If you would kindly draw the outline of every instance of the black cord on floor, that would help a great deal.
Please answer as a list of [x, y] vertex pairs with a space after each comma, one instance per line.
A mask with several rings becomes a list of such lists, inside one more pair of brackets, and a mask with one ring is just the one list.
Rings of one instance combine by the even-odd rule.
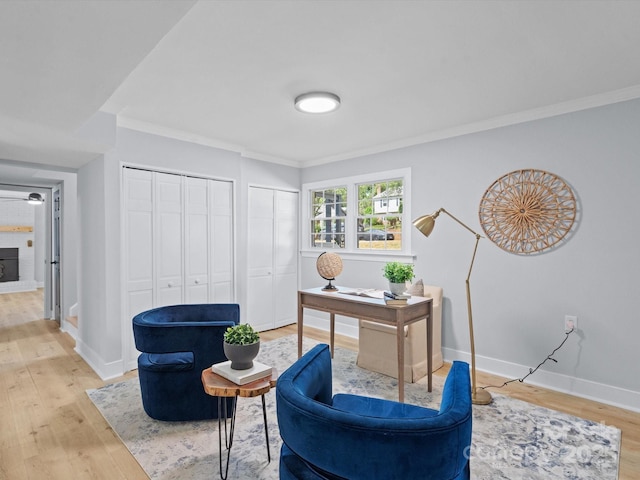
[[543, 365], [549, 360], [557, 363], [557, 360], [553, 358], [553, 355], [564, 345], [568, 338], [570, 334], [574, 332], [574, 328], [570, 329], [572, 330], [565, 332], [565, 338], [558, 347], [553, 350], [536, 368], [532, 369], [530, 368], [528, 373], [524, 377], [520, 378], [516, 378], [505, 382], [499, 386], [487, 385], [489, 386], [478, 387], [479, 389], [498, 388], [503, 388], [509, 384], [517, 381], [523, 383], [526, 378], [534, 373]]

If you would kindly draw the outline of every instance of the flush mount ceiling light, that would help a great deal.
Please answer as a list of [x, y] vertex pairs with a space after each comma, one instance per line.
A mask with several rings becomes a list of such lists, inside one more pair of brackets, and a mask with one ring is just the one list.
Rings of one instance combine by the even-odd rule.
[[337, 95], [327, 92], [312, 92], [308, 93], [302, 94], [295, 98], [295, 107], [298, 111], [315, 114], [328, 113], [336, 110], [340, 105], [340, 99]]

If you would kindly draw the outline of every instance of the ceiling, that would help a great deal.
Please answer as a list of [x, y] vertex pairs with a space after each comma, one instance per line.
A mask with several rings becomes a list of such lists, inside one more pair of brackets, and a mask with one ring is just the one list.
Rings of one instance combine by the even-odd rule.
[[[13, 168], [24, 163], [74, 170], [112, 147], [112, 143], [86, 131], [97, 118], [117, 118], [118, 125], [236, 151], [243, 156], [297, 166], [310, 166], [471, 132], [640, 97], [640, 1], [393, 1], [225, 0], [177, 1], [39, 0], [23, 1], [5, 0], [0, 5], [0, 159]], [[316, 116], [300, 113], [292, 107], [295, 95], [314, 90], [328, 90], [340, 96], [343, 104], [335, 113]]]

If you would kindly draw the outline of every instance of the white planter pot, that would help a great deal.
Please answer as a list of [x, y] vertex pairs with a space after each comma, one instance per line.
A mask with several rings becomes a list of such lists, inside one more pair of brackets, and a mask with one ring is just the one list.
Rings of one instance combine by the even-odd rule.
[[398, 283], [393, 283], [389, 282], [389, 288], [391, 292], [398, 295], [403, 294], [406, 290], [406, 282]]

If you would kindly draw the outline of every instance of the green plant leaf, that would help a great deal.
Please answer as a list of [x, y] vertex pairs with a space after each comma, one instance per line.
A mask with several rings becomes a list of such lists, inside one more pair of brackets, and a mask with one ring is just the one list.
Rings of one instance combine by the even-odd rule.
[[385, 265], [384, 270], [383, 276], [388, 279], [392, 283], [403, 283], [412, 280], [414, 277], [414, 265], [397, 262], [390, 262]]
[[224, 341], [230, 344], [243, 345], [247, 345], [255, 343], [260, 340], [259, 333], [253, 329], [252, 325], [246, 324], [240, 324], [233, 327], [228, 327], [224, 334]]

